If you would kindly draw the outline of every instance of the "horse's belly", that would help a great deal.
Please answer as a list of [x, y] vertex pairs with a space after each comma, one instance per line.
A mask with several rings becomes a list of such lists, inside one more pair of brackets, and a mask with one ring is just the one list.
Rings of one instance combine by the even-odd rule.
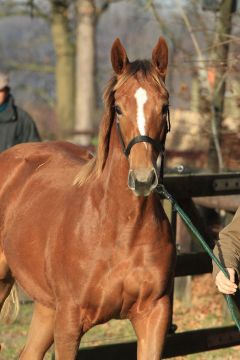
[[44, 244], [33, 236], [20, 234], [20, 236], [17, 231], [11, 236], [11, 231], [4, 240], [3, 247], [4, 252], [9, 266], [13, 275], [16, 280], [31, 298], [49, 307], [54, 307], [54, 303], [52, 293], [46, 278], [45, 260], [44, 251]]

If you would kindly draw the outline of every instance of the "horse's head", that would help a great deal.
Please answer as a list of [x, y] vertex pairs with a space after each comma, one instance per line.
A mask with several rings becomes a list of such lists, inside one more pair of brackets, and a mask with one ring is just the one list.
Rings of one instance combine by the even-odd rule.
[[158, 42], [152, 53], [152, 61], [139, 61], [129, 62], [126, 52], [119, 39], [116, 39], [112, 46], [111, 55], [112, 66], [117, 76], [117, 80], [115, 88], [115, 120], [123, 150], [129, 162], [128, 186], [138, 196], [148, 196], [157, 186], [164, 149], [164, 145], [167, 129], [168, 131], [168, 93], [164, 83], [165, 79], [168, 61], [168, 49], [165, 40], [161, 37]]

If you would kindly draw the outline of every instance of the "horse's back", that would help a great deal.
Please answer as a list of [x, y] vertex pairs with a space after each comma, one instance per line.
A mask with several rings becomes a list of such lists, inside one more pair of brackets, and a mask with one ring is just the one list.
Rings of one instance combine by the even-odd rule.
[[[30, 197], [35, 197], [37, 193], [41, 190], [41, 185], [52, 183], [51, 190], [53, 187], [60, 188], [64, 191], [64, 188], [68, 189], [74, 182], [74, 180], [81, 166], [87, 162], [92, 156], [86, 149], [67, 142], [62, 142], [33, 143], [22, 144], [15, 146], [0, 154], [0, 225], [8, 208], [12, 208], [12, 206], [16, 206], [18, 199], [22, 197], [24, 189], [28, 189], [25, 196]], [[34, 181], [35, 187], [31, 185]]]
[[57, 161], [61, 160], [66, 159], [70, 162], [75, 162], [80, 164], [89, 160], [92, 156], [87, 148], [80, 147], [71, 143], [63, 141], [55, 141], [51, 142], [45, 142], [25, 143], [17, 145], [5, 151], [0, 154], [0, 167], [5, 166], [2, 164], [7, 163], [11, 169], [14, 165], [14, 163], [17, 164], [21, 161], [27, 162], [34, 166], [39, 166], [45, 161], [50, 159]]
[[77, 169], [87, 161], [92, 157], [88, 150], [67, 142], [59, 141], [54, 142], [38, 143], [28, 143], [17, 145], [0, 154], [0, 199], [5, 186], [14, 182], [14, 186], [18, 187], [25, 183], [30, 176], [38, 171], [43, 165], [46, 172], [54, 169], [56, 170], [62, 167], [66, 169]]
[[[91, 156], [87, 150], [66, 142], [52, 142], [48, 143], [35, 143], [18, 145], [0, 154], [0, 242], [14, 276], [31, 296], [50, 306], [52, 305], [52, 294], [46, 276], [46, 261], [45, 257], [47, 244], [47, 238], [51, 232], [50, 224], [53, 224], [53, 228], [58, 228], [64, 212], [64, 204], [62, 200], [67, 192], [73, 187], [73, 180], [79, 169]], [[36, 270], [33, 283], [30, 275]]]

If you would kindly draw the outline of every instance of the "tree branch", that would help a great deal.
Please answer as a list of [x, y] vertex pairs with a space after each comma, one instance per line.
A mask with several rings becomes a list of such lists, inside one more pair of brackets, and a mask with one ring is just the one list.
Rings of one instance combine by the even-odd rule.
[[211, 116], [211, 123], [212, 135], [218, 161], [219, 169], [223, 169], [223, 158], [220, 145], [218, 129], [216, 121], [217, 114], [215, 109], [213, 105], [213, 98], [217, 95], [216, 91], [212, 96], [209, 82], [207, 78], [207, 68], [204, 57], [201, 50], [196, 37], [193, 31], [192, 32], [192, 27], [188, 18], [181, 5], [180, 0], [175, 0], [177, 4], [184, 22], [188, 30], [192, 40], [195, 50], [200, 62], [202, 63], [202, 69], [199, 70], [199, 79], [202, 84], [203, 88], [205, 87], [208, 93], [209, 100], [210, 104]]
[[[18, 2], [16, 1], [2, 1], [1, 4], [1, 8], [0, 17], [11, 16], [32, 16], [30, 17], [36, 16], [40, 18], [42, 18], [48, 21], [50, 17], [49, 16], [46, 12], [42, 11], [40, 7], [33, 1]], [[26, 9], [29, 7], [29, 10]]]
[[46, 64], [28, 63], [21, 63], [18, 61], [12, 61], [8, 60], [6, 63], [7, 66], [9, 70], [22, 71], [22, 70], [31, 72], [44, 73], [54, 73], [55, 69], [55, 67], [51, 65]]
[[160, 16], [156, 8], [156, 6], [154, 2], [154, 0], [148, 0], [147, 5], [146, 3], [146, 8], [150, 8], [153, 14], [153, 15], [158, 23], [163, 32], [164, 33], [170, 38], [173, 43], [176, 48], [177, 46], [177, 42], [173, 32], [172, 32], [166, 24], [166, 23]]
[[99, 17], [108, 9], [111, 4], [116, 3], [124, 0], [105, 0], [100, 7], [96, 7], [96, 16]]

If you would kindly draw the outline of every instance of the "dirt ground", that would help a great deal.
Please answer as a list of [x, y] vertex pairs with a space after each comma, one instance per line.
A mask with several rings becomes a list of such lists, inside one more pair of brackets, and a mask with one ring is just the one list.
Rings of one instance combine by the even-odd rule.
[[[196, 276], [192, 278], [191, 285], [191, 297], [190, 304], [184, 304], [179, 300], [174, 300], [174, 311], [173, 322], [178, 326], [177, 331], [179, 332], [204, 328], [233, 325], [233, 322], [230, 315], [223, 296], [217, 291], [212, 279], [212, 274], [205, 274], [207, 275]], [[174, 360], [182, 360], [186, 359], [191, 360], [216, 360], [220, 359], [227, 360], [240, 360], [240, 346], [236, 346], [230, 348], [206, 352], [184, 356], [175, 357]]]
[[[174, 299], [174, 311], [173, 322], [178, 326], [177, 331], [180, 332], [187, 330], [228, 325], [232, 323], [229, 319], [223, 297], [216, 290], [210, 274], [199, 276], [192, 278], [190, 285], [190, 292], [187, 303]], [[18, 318], [14, 324], [10, 325], [0, 325], [0, 341], [1, 345], [0, 360], [15, 360], [25, 342], [28, 326], [30, 322], [31, 314], [33, 308], [32, 304], [26, 304], [21, 306], [21, 310]], [[96, 346], [100, 344], [106, 344], [134, 340], [135, 336], [130, 323], [127, 321], [121, 321], [113, 320], [108, 323], [94, 328], [85, 335], [82, 340], [81, 347], [92, 346]], [[174, 357], [175, 360], [215, 360], [219, 359], [230, 360], [235, 360], [240, 359], [240, 346], [235, 347], [185, 356]], [[52, 348], [44, 359], [48, 360], [52, 359]]]

